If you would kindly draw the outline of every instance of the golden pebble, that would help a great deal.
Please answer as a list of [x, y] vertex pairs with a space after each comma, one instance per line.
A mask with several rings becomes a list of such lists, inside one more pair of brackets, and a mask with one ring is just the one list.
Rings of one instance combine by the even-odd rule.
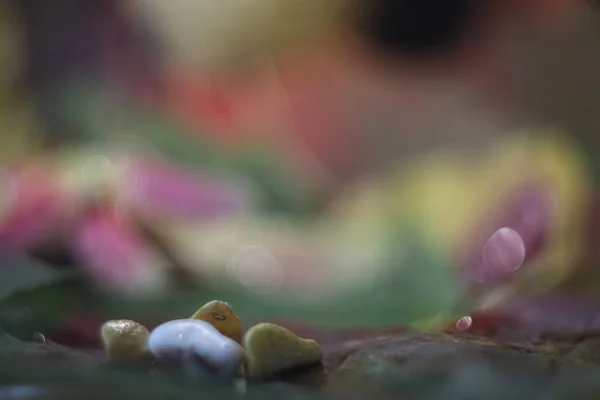
[[225, 302], [216, 300], [208, 303], [201, 307], [191, 318], [192, 319], [201, 320], [209, 323], [215, 327], [221, 334], [241, 344], [242, 340], [242, 327], [240, 319], [233, 311], [230, 305]]

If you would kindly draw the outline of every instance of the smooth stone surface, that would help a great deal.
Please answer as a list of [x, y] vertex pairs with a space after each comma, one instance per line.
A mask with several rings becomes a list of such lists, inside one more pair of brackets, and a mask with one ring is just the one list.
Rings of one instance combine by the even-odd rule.
[[110, 359], [115, 359], [130, 360], [139, 359], [147, 355], [149, 332], [143, 325], [131, 320], [111, 320], [104, 323], [101, 329], [101, 337], [106, 351]]
[[215, 300], [206, 304], [197, 311], [191, 318], [193, 319], [205, 321], [212, 325], [223, 335], [241, 344], [242, 342], [242, 325], [240, 319], [233, 311], [231, 307], [228, 303], [221, 301]]
[[212, 377], [221, 377], [226, 378], [236, 376], [244, 359], [244, 350], [238, 343], [223, 335], [213, 326], [208, 322], [192, 319], [181, 319], [167, 322], [154, 329], [150, 335], [148, 345], [150, 352], [166, 366], [180, 369], [189, 377], [193, 379]]
[[267, 323], [262, 323], [250, 328], [244, 337], [244, 346], [246, 350], [246, 371], [248, 376], [255, 379], [268, 378], [285, 371], [293, 368], [306, 366], [320, 363], [323, 358], [323, 352], [318, 343], [313, 340], [300, 338], [290, 331], [278, 325]]
[[[486, 398], [495, 399], [518, 398], [547, 398], [549, 385], [566, 385], [569, 391], [577, 387], [570, 382], [573, 374], [595, 375], [600, 371], [600, 341], [596, 335], [585, 337], [580, 333], [561, 336], [544, 341], [511, 343], [478, 337], [432, 333], [409, 332], [404, 334], [379, 336], [342, 343], [326, 347], [323, 363], [326, 377], [325, 383], [316, 382], [327, 392], [340, 395], [349, 394], [362, 398], [394, 393], [417, 399], [471, 399]], [[600, 394], [600, 387], [586, 379], [582, 384], [595, 386], [594, 395]], [[555, 398], [568, 399], [573, 396]]]

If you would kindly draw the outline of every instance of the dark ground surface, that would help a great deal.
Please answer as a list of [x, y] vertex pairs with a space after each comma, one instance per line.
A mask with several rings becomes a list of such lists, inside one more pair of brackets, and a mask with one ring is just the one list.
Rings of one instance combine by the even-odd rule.
[[31, 397], [24, 390], [18, 397], [11, 397], [6, 385], [2, 398], [171, 398], [198, 398], [217, 395], [225, 398], [252, 397], [323, 398], [479, 399], [597, 399], [600, 391], [600, 332], [589, 331], [585, 333], [565, 333], [529, 342], [513, 343], [466, 335], [438, 333], [374, 333], [368, 337], [324, 345], [325, 356], [323, 365], [300, 371], [291, 371], [270, 382], [249, 382], [243, 396], [228, 383], [212, 385], [184, 382], [179, 378], [153, 372], [149, 366], [124, 366], [108, 365], [100, 353], [76, 351], [56, 344], [38, 344], [17, 341], [9, 337], [4, 337], [0, 359], [0, 377], [14, 389], [16, 383], [30, 388], [37, 387], [40, 392]]

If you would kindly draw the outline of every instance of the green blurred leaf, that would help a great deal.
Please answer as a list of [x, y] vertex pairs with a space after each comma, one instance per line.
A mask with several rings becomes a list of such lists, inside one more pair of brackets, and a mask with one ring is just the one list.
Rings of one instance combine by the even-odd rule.
[[76, 311], [107, 318], [129, 318], [144, 321], [158, 321], [186, 317], [194, 313], [199, 306], [211, 300], [218, 299], [230, 302], [241, 317], [247, 321], [299, 320], [326, 328], [371, 327], [397, 325], [409, 325], [426, 320], [450, 319], [458, 316], [469, 307], [464, 301], [464, 290], [444, 258], [424, 247], [417, 236], [407, 231], [390, 239], [390, 244], [401, 240], [407, 252], [390, 256], [390, 263], [387, 274], [381, 277], [376, 286], [368, 286], [330, 301], [303, 303], [279, 297], [264, 297], [245, 290], [234, 289], [230, 286], [189, 287], [171, 291], [166, 296], [149, 301], [135, 302], [91, 292], [78, 281], [67, 281], [18, 293], [0, 303], [0, 307], [27, 307], [31, 318], [18, 324], [7, 325], [12, 334], [27, 338], [36, 331], [49, 332], [59, 328], [62, 317]]
[[264, 145], [249, 145], [239, 149], [232, 158], [237, 174], [249, 181], [258, 188], [263, 199], [263, 211], [271, 213], [280, 213], [298, 216], [303, 216], [320, 211], [320, 204], [318, 204], [314, 195], [314, 189], [306, 179], [301, 179], [299, 175], [294, 173], [276, 149], [272, 149]]
[[0, 299], [9, 297], [20, 291], [26, 290], [62, 281], [72, 276], [72, 273], [54, 269], [40, 262], [23, 256], [19, 256], [5, 252], [0, 252], [0, 264], [3, 266], [0, 269]]
[[150, 105], [137, 105], [130, 101], [126, 101], [117, 93], [112, 93], [98, 85], [89, 84], [73, 85], [67, 92], [60, 106], [63, 117], [71, 125], [76, 126], [83, 139], [92, 143], [129, 138], [142, 145], [149, 146], [170, 160], [180, 165], [238, 179], [244, 179], [257, 190], [264, 210], [268, 212], [279, 212], [295, 214], [304, 214], [315, 209], [310, 183], [296, 175], [276, 148], [271, 148], [268, 143], [239, 143], [236, 147], [224, 148], [208, 140], [199, 132], [191, 132], [167, 116], [164, 111]]
[[[465, 290], [444, 258], [425, 247], [418, 236], [405, 229], [402, 234], [390, 237], [390, 260], [385, 273], [374, 287], [369, 285], [331, 301], [303, 303], [280, 297], [266, 297], [244, 290], [234, 289], [230, 286], [218, 286], [182, 289], [157, 302], [131, 304], [109, 301], [102, 304], [104, 313], [110, 314], [118, 311], [142, 319], [172, 319], [191, 315], [201, 305], [211, 300], [218, 299], [230, 302], [241, 317], [247, 320], [284, 320], [297, 319], [309, 323], [331, 328], [406, 325], [438, 317], [454, 318], [467, 308], [464, 299]], [[393, 250], [399, 248], [397, 241], [403, 243], [402, 254]]]
[[[73, 304], [77, 304], [77, 299], [73, 297], [73, 281], [75, 277], [74, 272], [68, 271], [60, 271], [28, 258], [2, 253], [0, 263], [4, 264], [0, 270], [0, 319], [0, 327], [10, 334], [19, 337], [30, 339], [33, 332], [43, 331], [48, 327], [56, 327], [59, 323], [60, 319], [57, 311], [62, 310], [69, 300]], [[56, 296], [57, 292], [62, 296]]]

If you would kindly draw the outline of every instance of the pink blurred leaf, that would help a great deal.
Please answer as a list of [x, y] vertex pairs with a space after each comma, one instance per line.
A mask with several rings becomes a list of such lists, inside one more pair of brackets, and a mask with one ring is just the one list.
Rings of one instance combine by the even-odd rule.
[[126, 220], [122, 219], [112, 210], [108, 208], [98, 208], [83, 216], [73, 233], [72, 246], [76, 257], [80, 259], [84, 271], [98, 284], [109, 289], [133, 294], [151, 292], [159, 289], [165, 282], [166, 276], [162, 261], [130, 223]]
[[3, 219], [0, 223], [0, 243], [9, 248], [21, 251], [30, 250], [41, 243], [57, 224], [60, 218], [64, 216], [69, 208], [66, 204], [67, 196], [58, 185], [53, 182], [52, 177], [39, 171], [20, 171], [9, 175], [4, 189], [6, 202]]
[[241, 209], [244, 205], [245, 196], [241, 189], [230, 183], [210, 177], [194, 174], [193, 172], [181, 169], [162, 161], [145, 158], [132, 161], [124, 179], [124, 193], [122, 199], [126, 207], [134, 208], [138, 211], [153, 216], [173, 218], [188, 220], [195, 220], [229, 213]]

